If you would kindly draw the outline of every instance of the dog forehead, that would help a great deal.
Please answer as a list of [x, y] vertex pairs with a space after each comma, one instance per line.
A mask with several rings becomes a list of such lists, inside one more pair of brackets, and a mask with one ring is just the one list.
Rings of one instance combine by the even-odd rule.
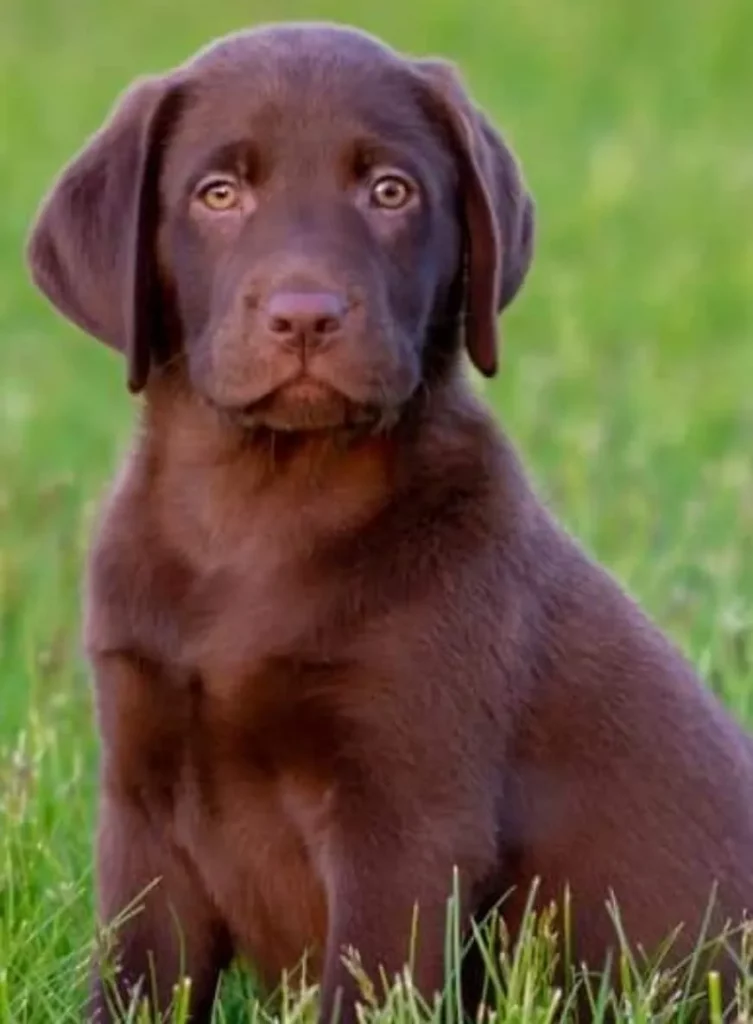
[[203, 51], [183, 68], [186, 97], [183, 112], [174, 134], [175, 160], [180, 164], [194, 152], [245, 138], [267, 148], [293, 138], [301, 146], [307, 138], [319, 143], [344, 143], [358, 136], [382, 140], [389, 145], [424, 149], [442, 145], [431, 138], [434, 131], [421, 102], [419, 85], [407, 61], [378, 42], [355, 31], [328, 27], [284, 26], [232, 36]]
[[355, 28], [327, 23], [297, 22], [272, 24], [234, 33], [216, 40], [196, 53], [185, 66], [195, 69], [215, 69], [253, 63], [266, 72], [285, 67], [315, 67], [330, 73], [339, 69], [369, 66], [370, 68], [394, 66], [406, 63], [406, 59], [375, 37]]

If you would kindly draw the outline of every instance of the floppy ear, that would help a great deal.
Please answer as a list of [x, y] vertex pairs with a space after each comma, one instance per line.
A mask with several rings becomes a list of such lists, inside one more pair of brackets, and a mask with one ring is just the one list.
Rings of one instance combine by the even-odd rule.
[[161, 316], [160, 292], [155, 247], [155, 236], [159, 207], [158, 187], [159, 143], [176, 108], [178, 90], [165, 79], [151, 78], [138, 81], [121, 97], [109, 119], [64, 170], [41, 206], [27, 242], [26, 254], [34, 284], [65, 317], [99, 340], [127, 356], [128, 388], [136, 394], [146, 383]]
[[428, 90], [433, 113], [449, 132], [459, 166], [466, 235], [464, 306], [466, 346], [472, 361], [479, 371], [491, 378], [497, 371], [498, 315], [513, 299], [522, 285], [532, 261], [535, 217], [533, 200], [526, 187], [517, 161], [500, 136], [480, 111], [473, 106], [454, 67], [440, 60], [419, 60], [413, 63]]

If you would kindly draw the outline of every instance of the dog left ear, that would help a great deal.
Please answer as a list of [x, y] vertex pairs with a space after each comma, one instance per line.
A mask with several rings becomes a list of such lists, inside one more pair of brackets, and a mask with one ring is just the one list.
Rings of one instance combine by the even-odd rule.
[[460, 173], [466, 245], [466, 279], [464, 292], [465, 340], [470, 358], [479, 371], [489, 378], [496, 374], [498, 362], [498, 316], [511, 302], [523, 284], [533, 258], [535, 217], [534, 202], [527, 189], [516, 158], [495, 129], [470, 100], [455, 68], [449, 63], [437, 60], [416, 60], [412, 64], [422, 84], [432, 112], [448, 132]]
[[154, 352], [155, 334], [161, 327], [160, 287], [155, 248], [155, 235], [158, 217], [158, 178], [161, 143], [175, 113], [180, 93], [167, 77], [140, 80], [121, 97], [112, 116], [64, 170], [40, 208], [28, 240], [26, 254], [33, 282], [62, 314], [93, 337], [126, 355], [129, 391], [136, 393], [145, 386]]

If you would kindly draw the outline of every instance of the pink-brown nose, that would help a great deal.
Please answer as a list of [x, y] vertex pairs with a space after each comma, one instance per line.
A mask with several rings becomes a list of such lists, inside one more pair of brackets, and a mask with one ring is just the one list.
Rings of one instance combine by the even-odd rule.
[[267, 330], [271, 336], [282, 343], [314, 347], [332, 339], [342, 330], [346, 307], [345, 300], [335, 293], [324, 291], [309, 292], [281, 291], [272, 295], [266, 304]]

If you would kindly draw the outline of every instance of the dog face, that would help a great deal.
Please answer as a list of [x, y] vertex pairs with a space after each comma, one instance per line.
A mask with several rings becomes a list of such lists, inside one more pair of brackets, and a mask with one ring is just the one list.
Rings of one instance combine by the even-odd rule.
[[452, 363], [463, 336], [473, 362], [487, 375], [496, 369], [496, 318], [523, 282], [531, 258], [534, 211], [511, 153], [466, 97], [451, 67], [438, 62], [407, 60], [360, 32], [321, 24], [265, 27], [222, 40], [167, 76], [139, 82], [123, 97], [109, 121], [64, 172], [42, 208], [28, 245], [32, 274], [39, 287], [67, 317], [128, 356], [130, 389], [140, 391], [162, 364], [181, 362], [193, 387], [204, 399], [248, 425], [292, 432], [394, 420], [422, 382]]

